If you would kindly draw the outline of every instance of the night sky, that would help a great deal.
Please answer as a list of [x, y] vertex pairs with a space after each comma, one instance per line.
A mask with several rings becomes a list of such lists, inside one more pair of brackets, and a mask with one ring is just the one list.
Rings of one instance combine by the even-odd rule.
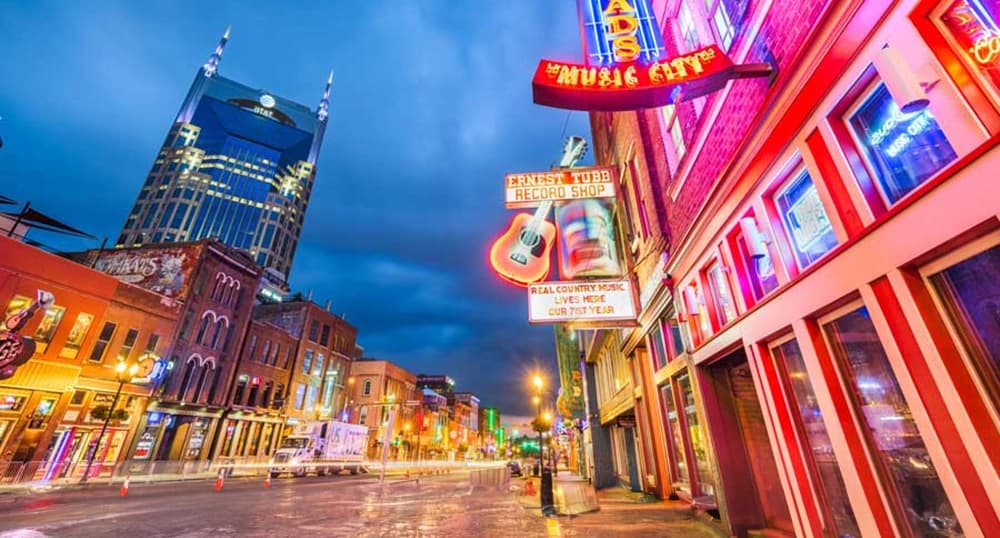
[[[513, 213], [503, 208], [502, 178], [506, 172], [545, 170], [559, 158], [563, 131], [591, 138], [586, 115], [541, 107], [531, 103], [530, 81], [539, 58], [578, 60], [582, 56], [575, 3], [567, 0], [505, 0], [501, 2], [424, 0], [289, 3], [245, 2], [195, 2], [23, 2], [0, 0], [0, 138], [0, 192], [113, 243], [197, 70], [211, 53], [227, 24], [233, 28], [219, 71], [222, 75], [316, 108], [329, 70], [335, 70], [329, 120], [315, 186], [290, 278], [294, 290], [308, 292], [356, 326], [366, 356], [389, 359], [416, 373], [445, 373], [457, 380], [456, 390], [470, 390], [508, 414], [532, 414], [526, 379], [535, 368], [546, 369], [550, 387], [556, 382], [553, 329], [528, 326], [525, 290], [498, 282], [485, 260], [492, 240], [502, 232]], [[98, 247], [100, 243], [33, 232], [31, 238], [67, 251]]]

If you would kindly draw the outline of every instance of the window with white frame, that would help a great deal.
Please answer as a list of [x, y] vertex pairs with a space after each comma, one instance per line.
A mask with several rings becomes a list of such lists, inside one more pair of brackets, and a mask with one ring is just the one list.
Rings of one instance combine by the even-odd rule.
[[687, 52], [695, 50], [700, 47], [700, 41], [696, 25], [692, 11], [687, 2], [682, 0], [679, 7], [677, 17], [678, 27], [685, 50], [682, 52]]
[[663, 120], [664, 130], [669, 136], [672, 146], [668, 151], [668, 162], [672, 174], [676, 171], [687, 150], [684, 140], [682, 129], [677, 114], [677, 109], [675, 105], [667, 105], [661, 108], [661, 112]]
[[724, 0], [705, 0], [705, 9], [714, 31], [718, 38], [720, 47], [727, 52], [735, 39], [735, 29], [729, 9]]

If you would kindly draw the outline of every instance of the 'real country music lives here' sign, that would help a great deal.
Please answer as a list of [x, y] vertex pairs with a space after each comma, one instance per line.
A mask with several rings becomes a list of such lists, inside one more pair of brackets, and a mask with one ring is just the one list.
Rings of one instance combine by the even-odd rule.
[[550, 281], [528, 285], [529, 309], [529, 323], [570, 323], [575, 327], [627, 327], [636, 325], [637, 308], [635, 302], [635, 295], [630, 280], [626, 278], [618, 280], [600, 280]]
[[505, 175], [505, 207], [510, 208], [519, 208], [536, 206], [545, 201], [565, 201], [598, 198], [615, 198], [617, 194], [615, 187], [618, 176], [617, 166], [594, 166], [586, 167], [554, 170], [541, 172], [513, 173]]

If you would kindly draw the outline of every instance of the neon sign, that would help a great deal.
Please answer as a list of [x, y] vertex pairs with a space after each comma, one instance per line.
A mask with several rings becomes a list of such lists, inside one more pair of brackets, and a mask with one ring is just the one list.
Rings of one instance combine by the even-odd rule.
[[533, 80], [533, 95], [535, 103], [564, 109], [616, 111], [663, 106], [674, 102], [674, 92], [681, 91], [680, 100], [692, 99], [720, 89], [731, 79], [767, 76], [773, 71], [769, 63], [735, 65], [718, 46], [712, 45], [683, 55], [645, 65], [635, 63], [624, 65], [596, 67], [546, 60], [540, 62]]
[[930, 112], [926, 110], [911, 114], [904, 114], [898, 109], [894, 109], [892, 116], [888, 119], [873, 133], [869, 137], [869, 142], [874, 146], [878, 146], [896, 129], [907, 122], [905, 132], [898, 134], [892, 141], [885, 150], [887, 155], [894, 158], [911, 143], [914, 137], [918, 136], [931, 125], [933, 118]]
[[620, 63], [640, 62], [649, 63], [659, 58], [663, 50], [663, 46], [657, 24], [648, 0], [581, 0], [580, 5], [588, 64], [609, 66]]
[[969, 51], [975, 60], [981, 65], [989, 65], [996, 62], [1000, 54], [1000, 35], [994, 33], [979, 37]]

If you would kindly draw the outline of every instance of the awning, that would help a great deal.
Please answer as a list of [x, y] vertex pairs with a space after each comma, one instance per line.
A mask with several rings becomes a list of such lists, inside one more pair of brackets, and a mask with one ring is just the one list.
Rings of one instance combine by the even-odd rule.
[[55, 363], [32, 359], [17, 369], [12, 377], [0, 382], [0, 386], [9, 386], [32, 390], [43, 390], [61, 393], [73, 389], [79, 377], [80, 367]]

